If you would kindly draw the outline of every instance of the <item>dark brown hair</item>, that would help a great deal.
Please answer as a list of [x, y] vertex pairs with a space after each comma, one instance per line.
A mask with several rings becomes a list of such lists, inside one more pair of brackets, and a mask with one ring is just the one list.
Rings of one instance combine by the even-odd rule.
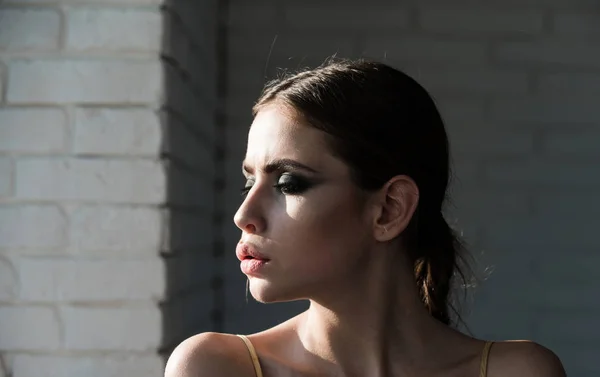
[[419, 203], [414, 216], [402, 236], [414, 266], [414, 273], [423, 303], [432, 315], [445, 324], [451, 324], [450, 309], [458, 314], [450, 302], [453, 276], [458, 273], [464, 282], [464, 275], [461, 271], [462, 244], [444, 218], [442, 212], [450, 177], [449, 144], [443, 121], [432, 98], [423, 87], [407, 75], [385, 64], [360, 60], [354, 61], [331, 61], [320, 67], [280, 78], [268, 83], [253, 109], [254, 115], [266, 104], [279, 101], [290, 106], [300, 113], [310, 125], [327, 133], [332, 152], [348, 164], [354, 181], [362, 190], [378, 190], [393, 176], [403, 174], [411, 177], [419, 188]]

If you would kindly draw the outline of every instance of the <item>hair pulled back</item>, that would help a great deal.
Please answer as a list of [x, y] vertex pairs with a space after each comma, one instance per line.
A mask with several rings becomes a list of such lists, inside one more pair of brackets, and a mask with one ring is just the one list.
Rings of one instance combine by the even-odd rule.
[[446, 324], [451, 324], [450, 309], [455, 311], [451, 303], [452, 280], [456, 273], [465, 281], [460, 267], [462, 244], [444, 218], [442, 212], [450, 177], [449, 144], [443, 121], [432, 98], [423, 87], [406, 74], [383, 63], [355, 60], [330, 61], [321, 67], [280, 78], [268, 83], [253, 109], [254, 115], [264, 106], [275, 101], [279, 101], [290, 106], [300, 113], [310, 125], [326, 133], [333, 153], [347, 163], [356, 184], [364, 190], [379, 190], [391, 177], [402, 174], [409, 176], [414, 180], [419, 190], [419, 200], [416, 212], [402, 236], [414, 268], [414, 275], [424, 305], [435, 318]]

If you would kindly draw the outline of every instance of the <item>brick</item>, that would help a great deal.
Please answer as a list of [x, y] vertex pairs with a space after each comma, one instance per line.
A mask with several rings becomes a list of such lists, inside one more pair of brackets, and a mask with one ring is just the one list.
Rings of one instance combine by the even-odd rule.
[[[200, 135], [209, 145], [213, 143], [216, 131], [215, 122], [215, 114], [216, 104], [213, 99], [210, 99], [201, 92], [197, 86], [190, 81], [188, 77], [184, 77], [178, 69], [169, 64], [165, 64], [165, 73], [166, 79], [169, 83], [169, 95], [166, 106], [169, 110], [176, 113], [180, 121], [185, 121], [187, 126], [193, 127], [198, 135]], [[167, 132], [169, 131], [167, 125]]]
[[271, 28], [278, 20], [278, 8], [272, 4], [256, 4], [254, 1], [252, 4], [235, 2], [228, 5], [228, 19], [227, 24], [229, 28]]
[[4, 258], [0, 255], [0, 302], [4, 302], [13, 300], [16, 296], [19, 289], [19, 285], [18, 281], [17, 274], [13, 265], [9, 259]]
[[456, 128], [449, 130], [449, 137], [451, 145], [451, 152], [453, 156], [466, 154], [471, 156], [494, 155], [517, 155], [526, 156], [533, 152], [534, 138], [532, 132], [515, 132], [481, 127], [477, 129], [470, 129], [463, 125], [463, 130]]
[[339, 5], [326, 5], [321, 3], [312, 5], [306, 4], [290, 4], [285, 7], [285, 19], [286, 25], [308, 31], [317, 29], [338, 30], [343, 29], [355, 31], [358, 29], [366, 29], [370, 31], [380, 29], [391, 29], [406, 28], [409, 24], [409, 13], [406, 8], [388, 4], [384, 5], [380, 5], [371, 3], [357, 4], [347, 4], [341, 9]]
[[57, 11], [48, 9], [23, 9], [2, 7], [0, 10], [0, 50], [50, 50], [58, 48], [60, 29], [60, 16]]
[[[507, 309], [502, 306], [509, 306], [496, 299], [494, 304], [484, 307], [475, 308], [465, 320], [468, 320], [469, 330], [474, 334], [483, 339], [529, 339], [533, 333], [534, 313], [528, 313], [523, 310]], [[504, 319], [493, 326], [489, 326], [489, 320], [496, 317]], [[477, 295], [477, 299], [481, 300], [481, 295]]]
[[[168, 330], [164, 334], [164, 348], [166, 349], [177, 346], [182, 341], [191, 335], [211, 330], [212, 322], [209, 315], [211, 310], [206, 304], [207, 300], [211, 299], [213, 295], [209, 287], [204, 287], [193, 291], [189, 291], [184, 294], [178, 295], [169, 299], [163, 307], [164, 322], [168, 324]], [[186, 314], [191, 312], [196, 314], [193, 317]]]
[[[530, 217], [526, 218], [516, 218], [511, 216], [486, 220], [483, 224], [485, 228], [484, 237], [486, 245], [493, 245], [494, 249], [502, 251], [511, 250], [516, 251], [521, 250], [525, 254], [537, 255], [537, 257], [545, 257], [545, 253], [549, 250], [569, 247], [574, 249], [581, 248], [598, 248], [597, 233], [598, 225], [597, 221], [573, 221], [569, 218], [559, 219], [555, 217], [549, 218]], [[563, 172], [558, 170], [557, 176]], [[568, 178], [560, 178], [567, 182]]]
[[259, 65], [263, 67], [270, 67], [297, 68], [315, 63], [315, 60], [322, 60], [337, 53], [340, 56], [346, 56], [352, 53], [354, 43], [349, 39], [344, 37], [326, 36], [320, 35], [318, 39], [309, 36], [289, 34], [277, 34], [277, 38], [271, 33], [252, 31], [254, 32], [243, 31], [245, 32], [231, 32], [228, 38], [228, 51], [231, 61], [236, 61], [243, 59], [253, 66]]
[[196, 212], [173, 209], [170, 209], [168, 216], [168, 229], [166, 229], [165, 244], [163, 248], [172, 252], [189, 251], [193, 250], [204, 253], [210, 253], [215, 235], [211, 232], [213, 228], [211, 211], [201, 212]]
[[581, 130], [579, 131], [563, 132], [559, 131], [549, 132], [545, 135], [542, 146], [544, 153], [548, 155], [570, 157], [580, 157], [585, 159], [589, 158], [600, 157], [600, 150], [599, 146], [600, 138], [600, 132], [594, 130], [588, 131]]
[[91, 159], [49, 159], [33, 158], [19, 160], [16, 164], [16, 197], [20, 199], [45, 200], [68, 200], [91, 201], [110, 203], [147, 203], [156, 204], [164, 202], [166, 195], [166, 178], [164, 168], [160, 162], [148, 160], [113, 160]]
[[[194, 82], [202, 89], [212, 97], [216, 94], [218, 76], [217, 71], [219, 65], [216, 54], [212, 54], [211, 50], [207, 49], [206, 48], [204, 53], [199, 49], [192, 49], [188, 57], [181, 64], [186, 70]], [[186, 65], [183, 64], [187, 61]]]
[[[163, 114], [163, 121], [166, 126], [166, 131], [164, 137], [164, 147], [163, 151], [167, 154], [176, 158], [181, 161], [185, 162], [186, 165], [205, 172], [211, 176], [215, 173], [215, 153], [212, 141], [210, 137], [202, 137], [207, 134], [202, 130], [202, 124], [189, 124], [180, 120], [175, 116], [171, 116], [167, 114]], [[201, 129], [194, 131], [193, 126], [195, 126]], [[213, 126], [210, 123], [206, 128]], [[209, 130], [208, 134], [214, 133]]]
[[563, 94], [594, 95], [600, 94], [600, 74], [572, 73], [554, 73], [552, 74], [540, 74], [538, 81], [538, 86], [537, 91], [541, 94], [554, 94], [558, 93]]
[[[566, 2], [563, 0], [494, 0], [494, 1], [484, 3], [499, 9], [507, 9], [522, 10], [539, 9], [539, 5], [549, 8], [558, 10], [579, 9], [585, 9], [590, 7], [594, 10], [598, 3], [594, 0], [574, 0], [570, 2]], [[438, 6], [447, 4], [447, 2], [443, 0], [422, 0], [418, 2], [421, 3], [430, 4]], [[470, 5], [479, 6], [483, 3], [477, 0], [461, 0], [459, 5]]]
[[157, 61], [130, 60], [124, 61], [106, 59], [97, 61], [85, 60], [14, 60], [9, 65], [9, 83], [7, 91], [7, 102], [24, 104], [31, 103], [101, 103], [121, 105], [131, 103], [156, 103], [161, 95], [162, 77], [161, 64]]
[[[566, 292], [565, 296], [574, 295], [572, 302], [574, 307], [577, 305], [575, 299], [584, 301], [584, 294], [576, 294], [576, 290], [583, 288], [585, 286], [594, 287], [600, 284], [600, 277], [597, 273], [597, 266], [600, 265], [600, 256], [592, 249], [575, 250], [567, 249], [561, 249], [547, 252], [547, 259], [537, 260], [533, 267], [533, 272], [536, 278], [542, 281], [553, 282], [549, 284], [556, 285], [553, 289], [562, 286]], [[600, 305], [593, 299], [588, 302], [594, 303], [599, 310]]]
[[[537, 283], [544, 286], [539, 292], [554, 292], [551, 297], [544, 294], [540, 294], [532, 304], [541, 309], [550, 311], [557, 310], [572, 310], [576, 307], [578, 311], [584, 312], [588, 311], [592, 312], [599, 309], [596, 297], [597, 293], [596, 287], [598, 283], [597, 275], [594, 271], [591, 275], [582, 275], [592, 268], [592, 266], [579, 272], [573, 273], [572, 268], [576, 267], [579, 263], [573, 263], [573, 255], [567, 261], [559, 265], [560, 260], [551, 253], [552, 259], [548, 259], [547, 264], [551, 264], [558, 265], [554, 269], [545, 267], [535, 268], [532, 272], [532, 276]], [[549, 277], [546, 273], [558, 269], [563, 270], [555, 277]], [[539, 271], [543, 269], [547, 269], [544, 274]], [[594, 252], [590, 248], [587, 252]], [[558, 280], [559, 277], [564, 280]], [[581, 255], [576, 253], [575, 256]]]
[[596, 14], [572, 13], [556, 13], [554, 20], [554, 31], [559, 34], [574, 36], [600, 36], [600, 17]]
[[[82, 4], [89, 5], [90, 3], [106, 5], [123, 5], [123, 1], [121, 0], [61, 0], [61, 4]], [[19, 5], [28, 4], [56, 4], [56, 0], [4, 0], [4, 3], [9, 4], [15, 4]], [[164, 0], [128, 0], [127, 4], [132, 5], [160, 5], [164, 3]]]
[[13, 360], [13, 376], [18, 377], [32, 376], [43, 377], [54, 377], [75, 376], [98, 377], [141, 376], [154, 377], [159, 377], [163, 375], [164, 369], [164, 361], [160, 355], [125, 355], [70, 356], [52, 355], [34, 355], [16, 354]]
[[505, 95], [524, 94], [527, 92], [529, 79], [527, 74], [522, 72], [516, 72], [495, 70], [473, 69], [468, 70], [448, 69], [429, 69], [417, 68], [408, 73], [435, 96], [440, 95], [475, 94]]
[[53, 249], [63, 247], [66, 243], [66, 219], [62, 212], [55, 206], [45, 205], [5, 205], [0, 207], [0, 248], [36, 248]]
[[563, 193], [536, 193], [533, 197], [533, 202], [536, 213], [540, 216], [580, 216], [583, 214], [595, 218], [600, 214], [600, 195], [594, 192], [588, 193], [576, 193], [567, 192]]
[[209, 1], [197, 2], [170, 2], [169, 7], [178, 15], [186, 29], [189, 37], [193, 38], [203, 54], [212, 53], [216, 48], [216, 36], [218, 24], [226, 21], [225, 16], [221, 22], [220, 17], [214, 17], [217, 11], [217, 2], [214, 0]]
[[454, 127], [462, 128], [466, 124], [479, 124], [484, 123], [485, 113], [484, 102], [480, 100], [466, 99], [461, 100], [457, 99], [449, 99], [445, 97], [435, 99], [438, 109], [445, 123], [448, 130], [452, 129]]
[[561, 311], [555, 310], [545, 312], [544, 315], [540, 316], [536, 322], [536, 332], [539, 334], [545, 334], [543, 339], [551, 339], [566, 342], [572, 342], [583, 341], [592, 343], [596, 341], [600, 338], [600, 328], [597, 324], [598, 315], [600, 314], [598, 310], [594, 312], [578, 312], [571, 309]]
[[420, 9], [419, 22], [422, 28], [428, 31], [445, 32], [509, 33], [528, 34], [533, 34], [541, 32], [543, 28], [543, 14], [540, 12], [536, 12], [524, 10], [510, 10], [494, 9], [488, 6], [475, 8], [469, 7], [455, 6], [431, 7], [427, 7]]
[[0, 61], [0, 102], [4, 102], [5, 84], [5, 79], [7, 70], [5, 65], [4, 63]]
[[121, 9], [73, 8], [68, 11], [66, 21], [67, 27], [66, 48], [74, 50], [90, 50], [158, 52], [162, 41], [162, 24], [161, 15], [158, 10], [134, 9]]
[[465, 41], [443, 38], [421, 37], [402, 37], [392, 38], [388, 37], [378, 38], [368, 36], [365, 39], [366, 50], [362, 54], [369, 57], [375, 57], [385, 61], [389, 60], [388, 64], [403, 62], [421, 62], [429, 64], [440, 64], [459, 63], [478, 64], [486, 60], [486, 47], [483, 42], [471, 41]]
[[165, 287], [165, 269], [163, 263], [158, 256], [153, 259], [139, 260], [120, 259], [116, 260], [106, 260], [27, 258], [19, 261], [19, 274], [21, 282], [20, 299], [27, 301], [53, 302], [70, 301], [87, 302], [117, 300], [141, 300], [158, 299], [162, 297]]
[[83, 206], [69, 209], [70, 226], [69, 239], [70, 245], [80, 252], [107, 252], [112, 251], [124, 253], [154, 255], [158, 253], [161, 243], [161, 238], [164, 226], [161, 212], [159, 208], [130, 207], [122, 207]]
[[28, 306], [0, 306], [0, 333], [3, 335], [0, 338], [0, 350], [29, 350], [33, 351], [44, 350], [57, 350], [60, 346], [60, 329], [59, 320], [54, 309], [48, 307]]
[[244, 69], [234, 70], [228, 73], [229, 76], [227, 84], [228, 94], [244, 92], [256, 97], [260, 94], [262, 87], [268, 82], [270, 78], [265, 77], [264, 64], [259, 64], [256, 60], [245, 64]]
[[66, 138], [67, 122], [65, 114], [62, 110], [47, 108], [2, 108], [0, 111], [0, 150], [5, 152], [28, 153], [48, 153], [65, 151], [66, 146]]
[[595, 172], [598, 168], [592, 163], [580, 163], [576, 164], [565, 162], [543, 161], [536, 160], [528, 162], [524, 161], [514, 162], [490, 162], [486, 167], [486, 174], [491, 182], [521, 184], [528, 184], [534, 186], [574, 189], [579, 188], [591, 188], [600, 186], [600, 177]]
[[163, 13], [164, 25], [163, 27], [164, 33], [162, 38], [164, 42], [163, 43], [162, 51], [165, 56], [167, 56], [176, 61], [179, 66], [191, 73], [194, 69], [190, 64], [193, 51], [193, 42], [187, 34], [187, 30], [178, 17], [171, 12], [165, 11]]
[[170, 163], [168, 168], [169, 172], [169, 194], [170, 204], [191, 207], [203, 208], [209, 210], [212, 208], [215, 193], [213, 183], [214, 178], [205, 174], [201, 174], [197, 172], [193, 172], [179, 166], [175, 163]]
[[[226, 98], [224, 102], [225, 110], [227, 114], [231, 114], [230, 118], [234, 116], [237, 119], [246, 118], [248, 121], [245, 123], [249, 126], [251, 123], [251, 110], [256, 101], [260, 95], [260, 91], [256, 90], [255, 92], [247, 93], [243, 93], [235, 92], [231, 94]], [[231, 122], [231, 119], [228, 121]]]
[[571, 342], [566, 342], [549, 337], [548, 334], [538, 334], [538, 341], [552, 350], [559, 356], [565, 369], [569, 375], [584, 377], [596, 377], [600, 371], [600, 365], [597, 361], [600, 350], [596, 342], [577, 341]]
[[12, 161], [8, 158], [0, 157], [0, 198], [9, 196], [13, 194], [13, 165]]
[[544, 40], [535, 42], [507, 42], [498, 44], [493, 51], [493, 57], [498, 63], [515, 64], [526, 66], [561, 66], [590, 67], [594, 68], [600, 66], [600, 51], [593, 47], [596, 45], [578, 41], [565, 42], [563, 41], [552, 41]]
[[532, 97], [525, 99], [520, 99], [494, 100], [491, 105], [490, 116], [494, 119], [500, 121], [526, 123], [566, 124], [595, 122], [597, 111], [597, 103], [594, 99], [581, 97], [579, 98], [573, 97], [567, 98], [555, 96], [546, 98], [542, 97]]
[[65, 307], [60, 310], [65, 329], [65, 348], [70, 350], [154, 351], [160, 346], [162, 327], [162, 318], [160, 310], [155, 304], [146, 306], [113, 308], [71, 307]]
[[160, 152], [162, 132], [159, 116], [153, 111], [149, 109], [113, 109], [91, 108], [80, 108], [75, 111], [74, 152], [78, 154], [115, 155], [150, 156], [157, 156]]
[[468, 183], [476, 179], [480, 175], [481, 171], [482, 164], [478, 160], [471, 157], [461, 156], [463, 158], [452, 158], [452, 164], [453, 176], [455, 183], [462, 185], [464, 183]]
[[188, 291], [192, 288], [202, 287], [203, 289], [210, 290], [210, 284], [211, 280], [214, 275], [214, 263], [206, 263], [212, 256], [212, 245], [204, 245], [204, 248], [191, 249], [165, 259], [168, 273], [171, 278], [169, 283], [168, 292], [170, 298], [182, 292]]
[[477, 192], [462, 190], [454, 194], [451, 201], [460, 214], [475, 214], [479, 216], [486, 215], [505, 215], [526, 216], [530, 214], [530, 198], [525, 193], [496, 192], [484, 191], [480, 189]]
[[[216, 21], [210, 20], [208, 24], [204, 23], [198, 19], [204, 17], [198, 13], [193, 13], [188, 17], [193, 18], [193, 25], [199, 25], [195, 28], [184, 25], [178, 15], [174, 15], [173, 12], [164, 12], [163, 41], [162, 52], [163, 56], [168, 56], [172, 61], [176, 61], [177, 66], [185, 70], [192, 80], [197, 83], [200, 89], [214, 92], [216, 86], [217, 55], [213, 52], [216, 51], [215, 34], [217, 29], [215, 24], [214, 29], [210, 29], [209, 25]], [[195, 33], [194, 29], [199, 29]]]
[[[216, 88], [214, 82], [216, 78], [217, 61], [216, 48], [217, 17], [211, 17], [211, 11], [198, 11], [197, 8], [205, 3], [193, 2], [174, 2], [165, 8], [164, 14], [163, 54], [175, 60], [180, 67], [187, 71], [190, 76], [204, 88]], [[176, 12], [171, 10], [172, 6], [187, 8]]]

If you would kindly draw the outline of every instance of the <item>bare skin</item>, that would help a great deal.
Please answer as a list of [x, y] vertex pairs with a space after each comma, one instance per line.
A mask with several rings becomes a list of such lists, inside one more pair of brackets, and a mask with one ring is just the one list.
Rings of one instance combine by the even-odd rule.
[[[402, 250], [401, 237], [417, 206], [419, 193], [415, 183], [407, 176], [393, 177], [379, 192], [364, 193], [351, 181], [348, 166], [330, 153], [322, 132], [306, 125], [291, 109], [279, 104], [271, 104], [258, 113], [251, 128], [244, 167], [249, 191], [234, 220], [242, 232], [241, 243], [249, 244], [270, 260], [261, 270], [248, 275], [251, 293], [256, 300], [266, 303], [304, 299], [311, 300], [307, 311], [277, 326], [249, 337], [257, 350], [265, 377], [280, 376], [445, 376], [478, 377], [483, 342], [467, 336], [439, 322], [428, 313], [420, 300], [409, 263]], [[205, 333], [188, 339], [178, 346], [169, 359], [165, 377], [255, 376], [248, 351], [242, 341], [232, 334]], [[551, 351], [533, 342], [513, 341], [493, 344], [487, 377], [514, 376], [556, 377], [565, 376], [561, 363]], [[309, 169], [291, 166], [290, 161], [302, 164]]]

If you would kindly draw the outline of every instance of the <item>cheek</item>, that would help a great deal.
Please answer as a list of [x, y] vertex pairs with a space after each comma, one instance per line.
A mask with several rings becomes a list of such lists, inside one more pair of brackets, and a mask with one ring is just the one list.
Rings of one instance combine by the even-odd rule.
[[298, 267], [302, 266], [303, 273], [321, 273], [325, 270], [335, 270], [343, 267], [360, 252], [359, 247], [365, 234], [366, 227], [358, 201], [352, 195], [336, 193], [336, 195], [324, 195], [318, 198], [292, 199], [286, 203], [286, 213], [290, 222], [286, 226], [284, 238], [290, 252]]

